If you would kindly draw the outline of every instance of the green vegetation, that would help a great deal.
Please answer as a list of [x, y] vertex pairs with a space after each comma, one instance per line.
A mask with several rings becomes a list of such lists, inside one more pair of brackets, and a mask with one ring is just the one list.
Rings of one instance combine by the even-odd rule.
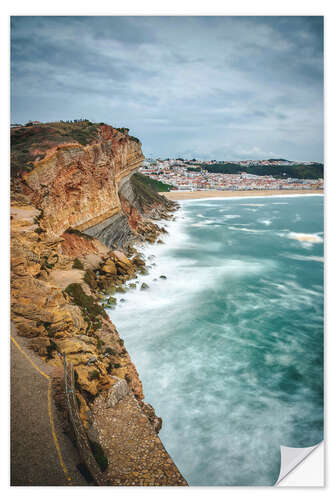
[[142, 174], [137, 173], [133, 175], [138, 176], [138, 177], [142, 184], [146, 184], [149, 187], [155, 192], [169, 192], [172, 188], [173, 190], [173, 186], [153, 179], [147, 176], [142, 175]]
[[98, 285], [95, 276], [94, 272], [92, 270], [88, 270], [85, 272], [84, 279], [85, 283], [87, 283], [90, 288], [94, 290], [98, 288]]
[[72, 268], [75, 269], [84, 270], [84, 267], [81, 261], [77, 258], [75, 258], [73, 263]]
[[211, 173], [238, 174], [242, 172], [257, 175], [270, 175], [276, 178], [284, 178], [286, 177], [302, 179], [312, 179], [323, 178], [324, 174], [322, 164], [306, 165], [295, 165], [257, 166], [246, 166], [234, 164], [229, 164], [224, 164], [207, 165], [203, 164], [199, 165], [198, 168], [192, 167], [188, 167], [188, 171], [196, 171], [204, 169]]
[[117, 354], [115, 350], [109, 347], [107, 347], [104, 352], [107, 354], [114, 355], [116, 355]]
[[71, 298], [74, 304], [80, 307], [83, 313], [84, 317], [88, 324], [88, 331], [91, 327], [95, 330], [101, 327], [101, 321], [97, 317], [100, 315], [107, 317], [103, 307], [98, 304], [92, 297], [85, 294], [82, 287], [79, 283], [73, 283], [68, 285], [65, 291]]
[[79, 463], [78, 465], [77, 463], [77, 468], [82, 475], [87, 481], [88, 483], [92, 483], [94, 482], [94, 478], [93, 477], [84, 463]]
[[[159, 193], [152, 189], [151, 179], [138, 173], [133, 174], [130, 179], [132, 188], [136, 196], [136, 200], [142, 210], [147, 206], [153, 205], [155, 203], [159, 203], [164, 202], [164, 198], [158, 194]], [[153, 181], [154, 183], [157, 181]]]
[[48, 256], [44, 256], [42, 257], [43, 261], [41, 265], [41, 270], [53, 269], [51, 268], [53, 268], [55, 264], [53, 263], [49, 263], [48, 260]]
[[[48, 149], [53, 148], [61, 144], [77, 142], [84, 146], [92, 143], [99, 138], [99, 127], [105, 123], [93, 123], [86, 119], [79, 119], [79, 120], [42, 123], [33, 124], [32, 122], [20, 127], [11, 129], [11, 175], [16, 176], [33, 169], [33, 165], [34, 161], [43, 159]], [[125, 128], [116, 128], [121, 134], [128, 134], [129, 129]], [[140, 143], [139, 139], [130, 135], [130, 139]]]
[[97, 370], [93, 370], [88, 373], [88, 377], [90, 381], [94, 380], [99, 379], [100, 375], [99, 371]]
[[102, 472], [104, 472], [108, 466], [108, 460], [100, 444], [88, 438], [91, 449], [96, 461], [100, 468]]
[[57, 347], [55, 343], [51, 340], [50, 339], [50, 344], [46, 347], [47, 353], [47, 358], [45, 359], [49, 360], [53, 358], [53, 352], [57, 350]]
[[138, 138], [133, 136], [129, 136], [130, 139], [133, 140], [138, 143], [141, 144], [141, 142]]
[[97, 342], [96, 346], [98, 351], [102, 351], [103, 346], [105, 342], [102, 340], [98, 338], [97, 341]]
[[78, 142], [84, 146], [91, 143], [98, 138], [98, 129], [99, 125], [93, 123], [88, 120], [76, 120], [67, 122], [60, 121], [60, 122], [43, 123], [31, 126], [22, 127], [11, 130], [11, 175], [15, 176], [25, 171], [30, 171], [33, 167], [33, 162], [37, 159], [43, 159], [47, 150], [60, 144], [68, 142]]
[[122, 127], [120, 128], [115, 128], [115, 130], [117, 130], [122, 133], [124, 134], [129, 132], [129, 129], [127, 128]]

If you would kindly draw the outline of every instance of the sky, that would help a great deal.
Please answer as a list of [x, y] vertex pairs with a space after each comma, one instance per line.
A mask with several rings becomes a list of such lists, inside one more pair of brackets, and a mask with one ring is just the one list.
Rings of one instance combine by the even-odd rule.
[[130, 129], [130, 133], [141, 140], [144, 154], [148, 157], [175, 157], [226, 160], [281, 158], [302, 161], [323, 161], [323, 17], [117, 17], [44, 17], [11, 17], [11, 123], [24, 123], [30, 120], [49, 121], [84, 118]]

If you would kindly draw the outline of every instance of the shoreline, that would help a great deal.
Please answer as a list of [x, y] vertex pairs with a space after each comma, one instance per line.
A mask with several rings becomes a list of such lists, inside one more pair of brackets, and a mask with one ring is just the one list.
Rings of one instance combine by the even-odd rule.
[[197, 199], [220, 198], [233, 198], [256, 197], [302, 195], [324, 195], [324, 190], [259, 190], [229, 191], [207, 190], [203, 190], [201, 191], [179, 191], [161, 192], [158, 194], [165, 196], [167, 199], [175, 201]]

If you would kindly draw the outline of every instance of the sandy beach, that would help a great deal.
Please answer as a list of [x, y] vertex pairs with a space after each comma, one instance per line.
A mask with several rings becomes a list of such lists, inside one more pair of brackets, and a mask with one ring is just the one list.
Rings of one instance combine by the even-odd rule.
[[163, 192], [158, 194], [165, 195], [168, 199], [173, 200], [199, 199], [204, 198], [219, 198], [242, 197], [274, 196], [293, 195], [303, 195], [324, 194], [324, 190], [275, 190], [231, 191], [207, 190], [202, 190], [200, 191], [179, 191]]

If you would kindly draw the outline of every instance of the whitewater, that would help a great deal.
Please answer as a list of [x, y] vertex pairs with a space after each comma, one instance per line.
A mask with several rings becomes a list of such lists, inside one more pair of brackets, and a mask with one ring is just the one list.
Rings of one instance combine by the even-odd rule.
[[[295, 447], [311, 447], [323, 440], [323, 196], [306, 196], [212, 199], [183, 201], [174, 221], [160, 222], [168, 231], [163, 244], [146, 245], [140, 249], [149, 266], [149, 274], [139, 277], [136, 289], [118, 297], [118, 305], [108, 313], [123, 339], [142, 380], [146, 401], [152, 404], [164, 423], [159, 436], [189, 485], [233, 486], [250, 485], [273, 485], [278, 478], [280, 467], [280, 445]], [[150, 286], [147, 290], [139, 290], [143, 281]]]

